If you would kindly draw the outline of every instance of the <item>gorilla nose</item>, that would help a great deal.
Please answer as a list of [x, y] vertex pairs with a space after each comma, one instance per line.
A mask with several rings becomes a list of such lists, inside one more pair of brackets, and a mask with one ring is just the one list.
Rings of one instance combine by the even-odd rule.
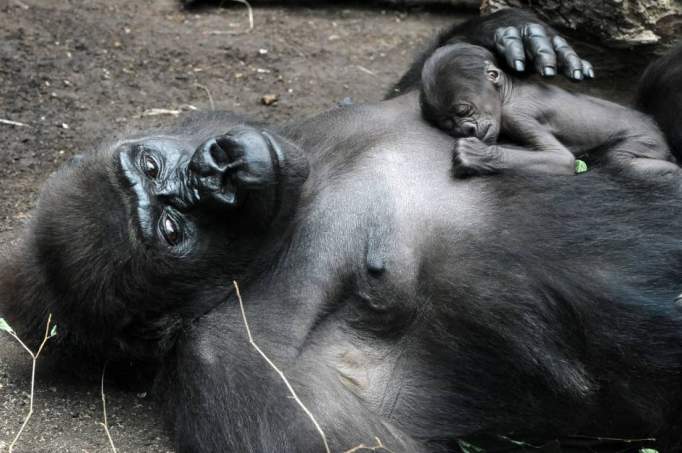
[[477, 127], [475, 124], [471, 123], [464, 123], [461, 128], [462, 132], [462, 134], [466, 137], [475, 137], [477, 134]]
[[272, 154], [271, 143], [264, 134], [250, 127], [243, 126], [232, 129], [228, 133], [208, 140], [197, 148], [189, 164], [189, 171], [201, 200], [209, 199], [225, 206], [235, 206], [239, 204], [245, 191], [254, 190], [273, 184], [276, 178]]
[[194, 153], [189, 165], [190, 174], [200, 199], [210, 198], [211, 200], [216, 201], [223, 205], [229, 206], [233, 206], [237, 203], [236, 195], [236, 191], [229, 181], [229, 174], [242, 163], [238, 161], [231, 160], [227, 152], [219, 143], [219, 139], [213, 138], [200, 145]]

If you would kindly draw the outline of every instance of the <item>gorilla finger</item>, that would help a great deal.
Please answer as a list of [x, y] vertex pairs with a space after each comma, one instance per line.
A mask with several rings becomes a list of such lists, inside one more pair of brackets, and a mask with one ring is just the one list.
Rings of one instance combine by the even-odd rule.
[[581, 60], [583, 72], [585, 76], [591, 79], [593, 79], [595, 76], [594, 70], [592, 64], [586, 60]]
[[501, 27], [496, 30], [495, 37], [495, 42], [498, 53], [504, 56], [509, 67], [512, 68], [518, 72], [523, 72], [525, 69], [525, 55], [523, 43], [520, 31], [515, 27]]
[[522, 34], [525, 47], [527, 52], [533, 61], [537, 71], [544, 76], [554, 76], [556, 73], [556, 55], [554, 49], [546, 32], [545, 27], [539, 24], [528, 24], [523, 27]]
[[556, 36], [551, 40], [558, 59], [558, 63], [567, 77], [576, 80], [582, 80], [584, 75], [582, 62], [573, 48], [569, 45], [565, 39], [559, 36]]

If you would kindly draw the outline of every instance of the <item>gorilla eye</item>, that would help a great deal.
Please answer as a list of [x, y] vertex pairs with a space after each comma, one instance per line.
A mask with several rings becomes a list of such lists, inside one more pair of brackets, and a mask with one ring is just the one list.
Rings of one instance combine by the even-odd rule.
[[462, 104], [456, 104], [454, 108], [454, 112], [456, 116], [461, 117], [465, 117], [471, 114], [473, 110], [472, 106], [468, 104]]
[[500, 72], [494, 69], [490, 69], [488, 70], [487, 71], [487, 75], [489, 79], [493, 82], [497, 82], [500, 77]]
[[163, 214], [160, 221], [160, 229], [163, 236], [167, 243], [172, 246], [177, 245], [181, 241], [182, 237], [179, 225], [172, 217], [167, 214]]
[[155, 159], [148, 154], [144, 154], [142, 157], [142, 168], [145, 175], [151, 179], [157, 179], [159, 172], [159, 168], [158, 164]]

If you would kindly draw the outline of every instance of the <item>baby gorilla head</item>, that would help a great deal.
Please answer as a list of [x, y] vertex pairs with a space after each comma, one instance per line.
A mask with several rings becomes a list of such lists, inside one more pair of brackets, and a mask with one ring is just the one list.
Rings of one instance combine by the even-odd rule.
[[501, 91], [504, 80], [504, 74], [496, 65], [494, 56], [482, 47], [461, 43], [440, 47], [426, 62], [423, 69], [420, 102], [423, 116], [428, 121], [456, 137], [475, 137], [489, 144], [494, 143], [499, 135], [503, 97]]
[[0, 266], [0, 316], [6, 317], [24, 339], [42, 333], [48, 313], [59, 326], [58, 341], [71, 350], [114, 359], [127, 357], [143, 359], [160, 358], [172, 344], [181, 324], [202, 315], [226, 298], [233, 279], [246, 279], [251, 265], [266, 257], [275, 244], [267, 239], [282, 236], [283, 208], [296, 194], [308, 169], [296, 162], [296, 149], [276, 136], [245, 125], [231, 115], [198, 116], [174, 128], [117, 141], [60, 168], [44, 186], [29, 229], [11, 257]]

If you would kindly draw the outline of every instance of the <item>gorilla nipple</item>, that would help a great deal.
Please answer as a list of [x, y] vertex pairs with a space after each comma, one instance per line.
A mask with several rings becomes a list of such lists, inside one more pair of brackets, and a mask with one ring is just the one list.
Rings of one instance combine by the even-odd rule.
[[379, 256], [374, 254], [368, 253], [366, 261], [366, 265], [368, 273], [372, 276], [377, 277], [381, 276], [385, 272], [386, 268], [385, 266], [385, 262], [383, 258]]

